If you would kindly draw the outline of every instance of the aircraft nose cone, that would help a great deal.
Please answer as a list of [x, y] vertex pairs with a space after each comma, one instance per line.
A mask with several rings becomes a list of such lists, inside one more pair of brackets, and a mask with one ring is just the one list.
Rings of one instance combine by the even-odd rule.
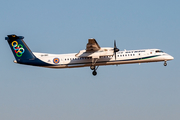
[[170, 56], [170, 59], [173, 60], [175, 58], [172, 56]]
[[173, 56], [169, 55], [168, 58], [168, 60], [173, 60], [175, 58]]
[[175, 58], [172, 56], [167, 54], [163, 57], [165, 58], [163, 59], [168, 61], [169, 60], [173, 60]]

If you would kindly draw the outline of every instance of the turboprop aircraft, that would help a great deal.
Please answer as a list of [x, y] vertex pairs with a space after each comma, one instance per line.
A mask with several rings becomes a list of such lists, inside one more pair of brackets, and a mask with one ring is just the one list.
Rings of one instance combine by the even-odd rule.
[[14, 63], [16, 63], [35, 66], [51, 68], [70, 68], [83, 67], [87, 67], [89, 66], [91, 70], [93, 70], [92, 74], [97, 76], [97, 70], [99, 66], [106, 65], [130, 64], [135, 63], [140, 63], [157, 62], [164, 61], [164, 66], [167, 66], [167, 61], [175, 59], [172, 56], [164, 52], [159, 49], [150, 49], [132, 50], [128, 50], [120, 51], [116, 46], [116, 41], [114, 41], [114, 48], [110, 47], [100, 47], [96, 40], [94, 38], [88, 39], [88, 42], [85, 50], [82, 50], [77, 53], [65, 54], [54, 54], [44, 53], [32, 52], [23, 40], [25, 38], [22, 36], [17, 36], [13, 34], [14, 35], [8, 35], [5, 38], [8, 42], [11, 49], [15, 57]]

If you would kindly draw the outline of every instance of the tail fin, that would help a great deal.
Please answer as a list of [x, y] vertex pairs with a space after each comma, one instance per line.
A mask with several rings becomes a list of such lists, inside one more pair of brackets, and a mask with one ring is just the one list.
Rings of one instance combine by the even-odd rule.
[[23, 40], [25, 38], [22, 36], [10, 35], [6, 35], [9, 37], [5, 37], [5, 40], [7, 40], [10, 47], [17, 61], [26, 60], [34, 59], [35, 57], [31, 50], [29, 48]]

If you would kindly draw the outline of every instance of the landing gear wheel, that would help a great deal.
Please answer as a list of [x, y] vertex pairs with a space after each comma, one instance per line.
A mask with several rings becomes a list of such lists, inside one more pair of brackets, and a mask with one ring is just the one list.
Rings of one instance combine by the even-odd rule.
[[164, 66], [167, 66], [166, 60], [164, 63]]
[[94, 71], [92, 73], [95, 77], [97, 74], [96, 70], [97, 70], [99, 66], [96, 66], [92, 65], [91, 64], [90, 69]]
[[97, 75], [97, 72], [95, 70], [91, 73], [95, 76]]
[[93, 65], [91, 65], [90, 68], [91, 70], [95, 70], [95, 66]]

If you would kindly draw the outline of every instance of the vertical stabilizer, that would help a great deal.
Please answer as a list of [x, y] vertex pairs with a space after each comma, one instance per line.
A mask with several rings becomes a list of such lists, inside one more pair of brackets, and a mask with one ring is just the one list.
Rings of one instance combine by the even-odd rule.
[[10, 47], [17, 61], [26, 60], [30, 60], [35, 59], [35, 57], [31, 50], [29, 48], [23, 40], [25, 38], [22, 36], [10, 35], [6, 35], [9, 37], [5, 37], [5, 40], [7, 40]]

